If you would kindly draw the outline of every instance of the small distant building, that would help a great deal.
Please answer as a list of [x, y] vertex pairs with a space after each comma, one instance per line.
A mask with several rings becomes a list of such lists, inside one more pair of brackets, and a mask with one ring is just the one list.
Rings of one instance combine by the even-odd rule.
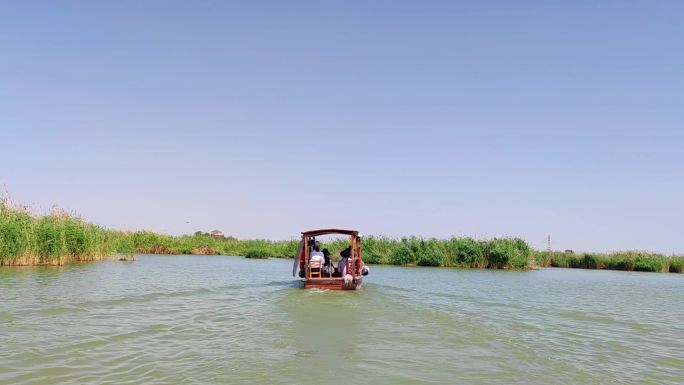
[[211, 236], [216, 237], [222, 237], [224, 236], [222, 232], [223, 231], [217, 230], [212, 230], [210, 233]]

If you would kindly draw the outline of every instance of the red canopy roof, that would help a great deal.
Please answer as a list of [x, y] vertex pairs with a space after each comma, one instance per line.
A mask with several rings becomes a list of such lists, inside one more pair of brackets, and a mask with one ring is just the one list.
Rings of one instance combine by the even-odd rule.
[[353, 230], [337, 229], [320, 229], [318, 230], [313, 230], [302, 232], [303, 237], [304, 236], [316, 236], [328, 234], [340, 234], [353, 235], [358, 236], [358, 231]]

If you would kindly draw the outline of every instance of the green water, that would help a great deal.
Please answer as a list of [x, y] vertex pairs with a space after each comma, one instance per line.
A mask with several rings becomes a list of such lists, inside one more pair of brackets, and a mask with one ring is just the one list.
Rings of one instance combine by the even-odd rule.
[[426, 384], [684, 384], [684, 275], [553, 269], [530, 272], [516, 272], [373, 266], [361, 292], [331, 292], [302, 290], [290, 276], [291, 260], [249, 260], [237, 257], [174, 256], [140, 256], [136, 262], [103, 262], [62, 267], [0, 268], [0, 384]]

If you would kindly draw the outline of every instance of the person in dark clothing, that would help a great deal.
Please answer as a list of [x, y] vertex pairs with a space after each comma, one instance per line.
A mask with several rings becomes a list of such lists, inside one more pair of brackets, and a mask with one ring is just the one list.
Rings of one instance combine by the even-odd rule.
[[322, 251], [324, 256], [324, 265], [323, 269], [326, 274], [326, 275], [331, 276], [334, 274], [334, 268], [332, 265], [330, 257], [330, 253], [328, 249], [324, 248]]
[[346, 274], [347, 262], [351, 254], [351, 247], [348, 247], [345, 249], [340, 253], [341, 259], [338, 263], [338, 268], [337, 270], [339, 274], [339, 276], [343, 276]]

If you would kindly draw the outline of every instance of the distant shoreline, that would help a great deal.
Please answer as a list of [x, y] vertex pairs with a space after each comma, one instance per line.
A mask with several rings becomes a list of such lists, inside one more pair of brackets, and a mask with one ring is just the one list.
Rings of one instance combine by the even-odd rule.
[[[61, 211], [41, 216], [34, 215], [27, 208], [10, 204], [5, 200], [0, 203], [0, 266], [62, 265], [77, 262], [97, 261], [119, 254], [125, 255], [142, 254], [173, 255], [185, 254], [204, 255], [232, 255], [250, 258], [294, 258], [299, 241], [240, 240], [233, 237], [199, 232], [192, 235], [174, 236], [145, 231], [129, 232], [106, 229]], [[523, 240], [516, 238], [498, 238], [487, 240], [478, 240], [467, 237], [454, 237], [446, 239], [411, 237], [397, 238], [366, 236], [362, 238], [362, 253], [364, 261], [369, 264], [525, 270], [540, 267], [551, 267], [684, 273], [684, 256], [666, 256], [661, 254], [637, 251], [630, 251], [610, 253], [585, 253], [536, 251]], [[334, 240], [323, 244], [331, 253], [334, 259], [347, 245], [346, 240]]]

